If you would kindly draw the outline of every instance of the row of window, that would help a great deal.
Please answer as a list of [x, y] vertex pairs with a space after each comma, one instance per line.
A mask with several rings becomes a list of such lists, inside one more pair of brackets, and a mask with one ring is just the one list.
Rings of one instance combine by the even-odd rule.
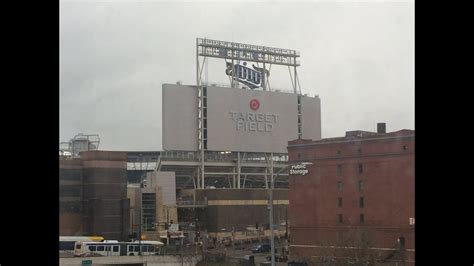
[[111, 246], [113, 252], [118, 252], [119, 250], [119, 246], [112, 246], [96, 245], [92, 245], [88, 247], [90, 251], [111, 251]]
[[[403, 151], [406, 151], [408, 149], [407, 145], [403, 145], [402, 148]], [[361, 148], [357, 148], [359, 149], [357, 150], [359, 155], [363, 154], [362, 153], [362, 149]], [[341, 150], [337, 150], [337, 155], [341, 155], [342, 153], [342, 151]]]
[[[338, 164], [337, 167], [337, 174], [340, 174], [338, 175], [342, 174], [342, 170], [343, 166], [342, 164]], [[358, 173], [361, 174], [363, 173], [363, 165], [364, 164], [360, 163], [358, 165]]]
[[[108, 251], [119, 252], [119, 246], [117, 245], [112, 246], [96, 245], [91, 245], [88, 247], [89, 251]], [[142, 252], [153, 252], [155, 251], [155, 247], [153, 246], [142, 246]], [[134, 245], [132, 246], [128, 246], [128, 251], [131, 252], [138, 252], [139, 250], [139, 245]]]
[[60, 169], [59, 174], [59, 179], [62, 180], [73, 180], [78, 181], [82, 180], [82, 176], [83, 174], [82, 169]]
[[[408, 150], [408, 146], [407, 145], [403, 145], [402, 148], [403, 151], [407, 151]], [[342, 151], [341, 150], [337, 150], [337, 154], [339, 157], [342, 153]], [[362, 153], [362, 149], [360, 148], [358, 148], [358, 154], [361, 155]], [[301, 153], [298, 153], [297, 155], [298, 159], [301, 159]]]
[[59, 196], [62, 197], [80, 197], [82, 188], [81, 186], [60, 186], [59, 192]]
[[[363, 190], [364, 184], [363, 180], [359, 180], [358, 183], [358, 189], [361, 193]], [[343, 181], [338, 181], [337, 184], [337, 189], [340, 191], [344, 190], [343, 189]]]
[[60, 201], [60, 213], [67, 212], [76, 213], [80, 213], [81, 211], [81, 202], [77, 201], [73, 202], [64, 202]]
[[[365, 221], [365, 219], [364, 214], [360, 214], [359, 218], [359, 222], [362, 223], [366, 222]], [[342, 214], [338, 214], [338, 221], [339, 223], [343, 223], [344, 222], [343, 220], [343, 216]]]
[[[359, 206], [360, 208], [364, 208], [364, 197], [360, 197], [359, 200]], [[343, 203], [343, 201], [342, 197], [339, 197], [338, 200], [338, 207], [342, 207]]]

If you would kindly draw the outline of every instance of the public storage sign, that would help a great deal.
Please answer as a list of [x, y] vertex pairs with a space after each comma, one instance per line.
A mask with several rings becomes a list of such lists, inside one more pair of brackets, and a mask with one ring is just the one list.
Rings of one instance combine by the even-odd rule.
[[303, 163], [292, 165], [291, 166], [290, 171], [290, 175], [303, 175], [303, 176], [309, 173], [309, 170], [307, 169], [307, 165], [312, 163], [303, 162]]

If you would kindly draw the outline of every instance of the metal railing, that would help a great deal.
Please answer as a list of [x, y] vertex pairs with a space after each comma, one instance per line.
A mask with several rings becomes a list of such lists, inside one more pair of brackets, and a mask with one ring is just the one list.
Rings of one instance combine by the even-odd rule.
[[182, 201], [176, 201], [176, 205], [179, 206], [207, 206], [207, 201], [197, 201], [189, 200], [186, 200]]

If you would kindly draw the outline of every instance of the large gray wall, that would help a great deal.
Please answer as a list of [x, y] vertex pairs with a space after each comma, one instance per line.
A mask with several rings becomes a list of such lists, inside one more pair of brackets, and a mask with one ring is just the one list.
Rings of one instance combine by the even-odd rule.
[[196, 87], [168, 84], [163, 84], [162, 89], [162, 128], [163, 132], [162, 137], [163, 139], [162, 144], [163, 150], [177, 150], [194, 151], [198, 149], [198, 106], [197, 91]]
[[[297, 95], [288, 93], [260, 91], [220, 87], [213, 87], [207, 86], [207, 151], [233, 151], [287, 153], [287, 142], [298, 138]], [[168, 84], [163, 84], [163, 150], [179, 150], [192, 151], [197, 150], [198, 142], [197, 90], [195, 86], [188, 86]], [[302, 101], [303, 127], [303, 138], [317, 140], [321, 138], [320, 99], [303, 96]], [[260, 103], [258, 110], [251, 110], [250, 103], [254, 99]]]
[[154, 187], [159, 186], [162, 188], [163, 202], [164, 205], [176, 205], [176, 183], [175, 172], [165, 172], [161, 171], [159, 172], [152, 172], [147, 174], [147, 186]]
[[316, 97], [301, 97], [302, 111], [302, 138], [304, 139], [321, 140], [321, 111], [320, 98]]

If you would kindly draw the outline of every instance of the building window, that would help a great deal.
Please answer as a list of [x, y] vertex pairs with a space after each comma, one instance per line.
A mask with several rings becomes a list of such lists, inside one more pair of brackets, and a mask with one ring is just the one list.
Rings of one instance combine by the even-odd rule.
[[298, 159], [301, 159], [301, 153], [298, 153], [297, 155]]
[[341, 150], [337, 150], [337, 155], [341, 155]]
[[113, 252], [119, 252], [119, 246], [113, 246]]
[[340, 175], [342, 174], [342, 165], [340, 164], [338, 165], [337, 166], [337, 174]]
[[152, 226], [156, 219], [156, 194], [154, 193], [144, 193], [143, 192], [142, 197], [143, 214], [142, 215], [143, 219], [142, 221], [143, 227], [145, 231], [153, 231], [153, 226]]
[[343, 215], [342, 214], [338, 214], [338, 221], [339, 223], [343, 223]]
[[81, 202], [79, 201], [60, 201], [60, 212], [65, 212], [80, 213], [81, 211]]
[[80, 197], [81, 195], [81, 186], [60, 186], [59, 193], [60, 197]]
[[358, 165], [358, 171], [359, 173], [363, 173], [363, 165], [364, 164], [360, 163]]
[[403, 147], [404, 152], [405, 151], [407, 150], [407, 146], [405, 144]]
[[338, 199], [338, 207], [342, 207], [342, 199], [340, 196]]
[[105, 247], [106, 246], [98, 246], [97, 249], [97, 251], [104, 251]]
[[62, 180], [71, 180], [80, 181], [82, 178], [82, 169], [60, 169], [59, 172], [59, 179]]
[[343, 182], [342, 181], [338, 181], [337, 183], [337, 187], [339, 191], [342, 191], [343, 187]]
[[360, 197], [359, 205], [361, 209], [362, 208], [364, 207], [364, 197]]
[[358, 148], [358, 154], [361, 155], [362, 153], [362, 149], [360, 148]]
[[363, 180], [359, 180], [358, 183], [358, 189], [361, 193], [363, 190], [363, 184], [364, 186]]
[[360, 214], [360, 223], [364, 223], [364, 214]]

